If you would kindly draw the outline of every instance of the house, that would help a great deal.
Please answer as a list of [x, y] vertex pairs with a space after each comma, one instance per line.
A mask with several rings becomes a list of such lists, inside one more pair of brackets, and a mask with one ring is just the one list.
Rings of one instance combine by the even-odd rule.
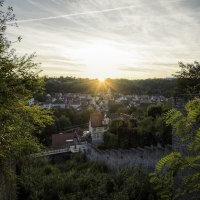
[[71, 145], [75, 145], [78, 144], [78, 139], [76, 134], [75, 132], [73, 133], [65, 133], [53, 134], [52, 137], [52, 148], [64, 148]]
[[42, 108], [49, 109], [53, 106], [52, 105], [51, 103], [41, 103]]
[[78, 109], [81, 105], [81, 104], [80, 100], [74, 100], [71, 104], [70, 106], [75, 109]]
[[59, 108], [64, 109], [65, 107], [65, 103], [55, 103], [50, 106], [54, 108]]
[[41, 103], [42, 108], [48, 109], [53, 108], [59, 108], [64, 109], [65, 108], [65, 104], [63, 103], [49, 103], [43, 102], [45, 103]]
[[156, 103], [156, 102], [160, 102], [160, 97], [158, 96], [152, 96], [151, 98], [151, 102]]
[[91, 133], [92, 143], [99, 143], [103, 142], [103, 134], [107, 129], [109, 121], [109, 118], [105, 117], [107, 116], [100, 112], [96, 112], [98, 113], [93, 113], [90, 115], [89, 126], [89, 132]]
[[127, 102], [127, 98], [125, 96], [121, 96], [117, 99], [116, 100], [117, 103], [121, 103], [124, 102], [122, 103]]

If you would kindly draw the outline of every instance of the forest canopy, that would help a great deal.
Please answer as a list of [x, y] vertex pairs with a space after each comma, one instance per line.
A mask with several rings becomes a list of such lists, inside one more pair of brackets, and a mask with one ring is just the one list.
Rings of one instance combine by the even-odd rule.
[[54, 93], [58, 92], [67, 93], [95, 93], [100, 91], [104, 92], [105, 90], [106, 92], [109, 87], [114, 93], [131, 94], [136, 94], [140, 95], [144, 94], [151, 95], [162, 95], [167, 97], [171, 97], [173, 94], [173, 90], [175, 86], [175, 79], [153, 79], [139, 80], [117, 79], [105, 79], [104, 84], [99, 85], [99, 80], [97, 79], [87, 79], [71, 77], [59, 77], [57, 78], [45, 78], [45, 84], [46, 92], [49, 93]]

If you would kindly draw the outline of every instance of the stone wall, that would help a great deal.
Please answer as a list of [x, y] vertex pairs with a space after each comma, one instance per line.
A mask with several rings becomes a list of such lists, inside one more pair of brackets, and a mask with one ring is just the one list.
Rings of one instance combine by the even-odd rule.
[[114, 170], [117, 170], [121, 168], [131, 168], [142, 169], [143, 171], [150, 172], [154, 170], [156, 164], [159, 160], [161, 158], [165, 155], [169, 154], [170, 153], [172, 148], [170, 144], [164, 148], [163, 149], [160, 145], [155, 147], [135, 148], [128, 150], [100, 150], [93, 146], [89, 144], [88, 143], [87, 149], [83, 150], [86, 156], [89, 160], [94, 161], [105, 164], [110, 168]]

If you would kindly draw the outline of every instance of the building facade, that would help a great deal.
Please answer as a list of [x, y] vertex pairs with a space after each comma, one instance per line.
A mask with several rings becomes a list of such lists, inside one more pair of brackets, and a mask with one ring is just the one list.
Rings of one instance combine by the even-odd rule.
[[98, 143], [102, 143], [103, 141], [103, 135], [106, 130], [107, 130], [108, 126], [109, 120], [106, 116], [105, 114], [98, 112], [96, 113], [92, 113], [90, 117], [89, 124], [89, 132], [91, 133], [92, 143], [96, 144]]

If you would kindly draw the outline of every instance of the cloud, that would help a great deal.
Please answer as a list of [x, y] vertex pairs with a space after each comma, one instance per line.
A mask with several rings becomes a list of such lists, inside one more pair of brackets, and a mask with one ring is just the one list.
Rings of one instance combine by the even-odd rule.
[[[41, 62], [45, 62], [49, 61], [47, 62], [52, 64], [50, 65], [58, 65], [66, 67], [80, 67], [85, 66], [84, 64], [76, 62], [74, 62], [69, 59], [60, 59], [54, 58], [56, 59], [46, 58], [43, 57], [41, 58], [40, 59]], [[81, 72], [81, 70], [77, 70], [73, 69], [74, 71], [78, 71]]]
[[28, 0], [16, 2], [15, 0], [10, 0], [18, 17], [19, 28], [8, 27], [8, 32], [9, 36], [13, 41], [16, 36], [21, 35], [23, 39], [20, 44], [13, 44], [19, 54], [37, 52], [38, 57], [37, 61], [42, 62], [42, 67], [45, 68], [45, 73], [48, 73], [47, 67], [57, 74], [58, 69], [63, 69], [65, 66], [75, 72], [78, 77], [83, 75], [75, 70], [85, 71], [87, 66], [91, 64], [95, 67], [100, 67], [110, 66], [118, 72], [119, 76], [133, 78], [138, 78], [135, 76], [155, 77], [163, 77], [171, 75], [171, 72], [177, 71], [179, 61], [187, 62], [192, 62], [199, 59], [200, 47], [200, 12], [197, 12], [199, 0], [157, 0], [153, 1], [145, 0], [110, 0], [106, 1], [100, 0], [76, 0], [70, 1], [56, 0], [48, 0], [44, 1], [38, 0]]
[[[46, 17], [31, 19], [18, 20], [17, 23], [31, 22], [38, 21], [48, 20], [55, 19], [66, 18], [70, 17], [74, 17], [78, 16], [87, 15], [103, 13], [111, 12], [116, 11], [124, 10], [133, 8], [137, 8], [139, 6], [133, 5], [129, 5], [127, 6], [123, 6], [119, 7], [111, 8], [100, 10], [95, 10], [83, 12], [69, 14], [63, 15], [54, 16]], [[39, 4], [31, 0], [28, 0], [30, 3], [36, 6], [40, 7]], [[169, 1], [165, 1], [165, 3], [168, 2], [173, 2], [183, 1], [181, 0], [167, 0]], [[54, 0], [51, 1], [59, 5], [61, 5], [62, 4]], [[12, 22], [11, 22], [7, 24], [12, 24]]]
[[181, 3], [182, 6], [188, 9], [194, 10], [197, 11], [195, 10], [200, 10], [200, 1], [198, 0], [193, 0], [187, 1], [189, 0], [183, 0]]
[[[118, 68], [120, 71], [133, 72], [146, 72], [150, 70], [149, 68], [137, 67], [127, 67], [123, 66]], [[153, 70], [155, 70], [154, 68]]]
[[[87, 15], [102, 13], [110, 12], [115, 11], [121, 10], [128, 9], [135, 7], [134, 5], [129, 5], [131, 6], [127, 6], [121, 7], [113, 8], [101, 10], [96, 10], [84, 12], [78, 13], [69, 14], [56, 16], [46, 17], [33, 19], [19, 20], [16, 22], [19, 23], [29, 22], [40, 21], [47, 20], [56, 19], [65, 18], [78, 16]], [[7, 24], [12, 24], [12, 22], [11, 22]]]
[[43, 67], [43, 68], [46, 72], [46, 70], [49, 71], [47, 70], [54, 72], [56, 72], [58, 74], [64, 74], [68, 73], [77, 74], [84, 72], [83, 70], [74, 69], [70, 68], [72, 69], [64, 67], [57, 67], [51, 68], [47, 67]]

